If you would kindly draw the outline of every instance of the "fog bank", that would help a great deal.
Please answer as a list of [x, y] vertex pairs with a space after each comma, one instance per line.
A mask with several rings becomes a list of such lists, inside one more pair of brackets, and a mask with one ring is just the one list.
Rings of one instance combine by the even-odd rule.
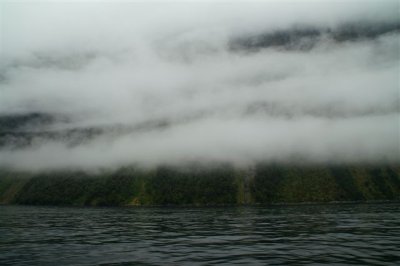
[[115, 167], [132, 164], [154, 166], [166, 163], [177, 164], [196, 161], [207, 162], [230, 162], [246, 166], [255, 162], [368, 163], [400, 163], [399, 34], [400, 30], [399, 1], [289, 2], [285, 1], [214, 3], [175, 3], [105, 2], [101, 3], [1, 2], [0, 113], [0, 166], [26, 170], [49, 169]]

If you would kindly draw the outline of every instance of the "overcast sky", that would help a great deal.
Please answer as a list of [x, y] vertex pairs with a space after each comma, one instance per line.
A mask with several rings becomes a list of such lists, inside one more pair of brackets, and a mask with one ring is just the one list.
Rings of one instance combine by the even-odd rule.
[[[11, 117], [35, 113], [52, 117], [51, 122], [28, 124], [24, 127], [0, 134], [0, 165], [24, 169], [116, 167], [133, 163], [153, 166], [164, 163], [182, 163], [190, 161], [227, 161], [245, 165], [258, 161], [292, 161], [348, 163], [361, 162], [400, 162], [399, 125], [400, 102], [399, 93], [399, 1], [322, 1], [188, 2], [175, 3], [161, 2], [63, 2], [1, 2], [0, 7], [0, 117]], [[27, 133], [37, 132], [28, 144], [15, 146], [15, 140]], [[94, 134], [87, 134], [88, 129], [99, 130]]]

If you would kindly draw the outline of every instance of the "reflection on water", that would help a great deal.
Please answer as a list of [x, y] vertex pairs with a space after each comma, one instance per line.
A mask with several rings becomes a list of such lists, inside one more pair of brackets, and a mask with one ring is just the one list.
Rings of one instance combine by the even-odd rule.
[[400, 203], [395, 203], [374, 204], [301, 205], [295, 206], [207, 208], [85, 208], [51, 207], [0, 206], [0, 265], [97, 265], [101, 264], [130, 265], [210, 265], [214, 264], [229, 265], [239, 264], [246, 265], [358, 264], [363, 265], [400, 265]]

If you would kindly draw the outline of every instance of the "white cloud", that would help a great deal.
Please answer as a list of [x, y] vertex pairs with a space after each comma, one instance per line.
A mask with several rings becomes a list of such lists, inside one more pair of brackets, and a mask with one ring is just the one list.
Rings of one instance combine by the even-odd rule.
[[[197, 3], [184, 4], [158, 3], [44, 3], [8, 2], [2, 4], [0, 83], [0, 115], [35, 112], [64, 115], [69, 118], [36, 130], [59, 130], [90, 127], [115, 129], [92, 137], [77, 145], [68, 145], [68, 139], [49, 139], [37, 137], [36, 145], [16, 148], [0, 147], [0, 165], [34, 169], [68, 167], [110, 167], [139, 162], [143, 164], [176, 163], [189, 160], [216, 160], [246, 163], [258, 160], [292, 160], [299, 157], [311, 162], [399, 161], [399, 45], [397, 1], [352, 1], [323, 3], [307, 2]], [[324, 33], [311, 50], [288, 50], [281, 47], [271, 47], [255, 51], [231, 51], [228, 43], [238, 37], [289, 29], [294, 25], [305, 25], [323, 29], [358, 22], [370, 25], [397, 24], [397, 31], [373, 37], [338, 43]]]

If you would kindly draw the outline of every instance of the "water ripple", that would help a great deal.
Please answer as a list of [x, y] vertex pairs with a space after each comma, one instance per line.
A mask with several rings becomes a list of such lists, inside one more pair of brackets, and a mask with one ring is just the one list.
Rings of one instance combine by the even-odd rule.
[[353, 204], [220, 208], [85, 208], [51, 207], [0, 206], [0, 265], [171, 265], [319, 265], [323, 264], [340, 265], [346, 264], [371, 265], [400, 265], [400, 203], [386, 203], [384, 204]]

